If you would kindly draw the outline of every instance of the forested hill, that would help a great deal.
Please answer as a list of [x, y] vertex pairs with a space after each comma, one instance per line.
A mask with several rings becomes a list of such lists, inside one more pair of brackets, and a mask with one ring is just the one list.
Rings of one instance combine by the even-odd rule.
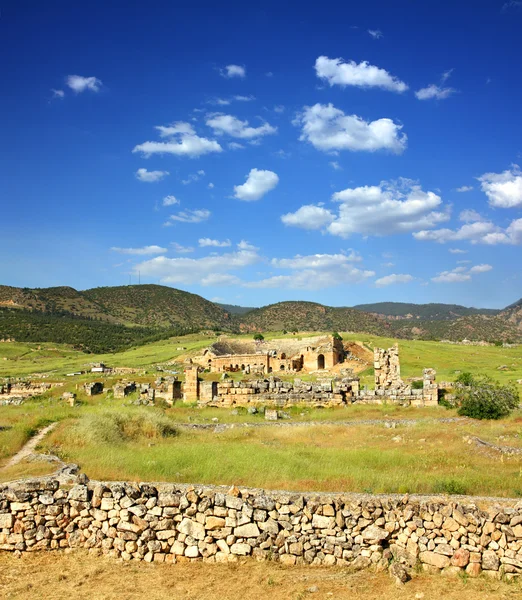
[[324, 306], [318, 303], [299, 301], [287, 301], [252, 310], [245, 314], [238, 317], [241, 330], [246, 331], [294, 330], [305, 331], [351, 331], [372, 333], [378, 335], [390, 335], [390, 325], [385, 321], [367, 313], [350, 308]]
[[491, 316], [498, 314], [501, 311], [494, 309], [485, 309], [461, 306], [461, 305], [438, 303], [419, 304], [395, 302], [381, 302], [370, 304], [362, 304], [354, 306], [353, 308], [367, 312], [382, 315], [390, 320], [401, 319], [445, 320], [452, 320], [461, 317], [475, 315], [479, 314]]

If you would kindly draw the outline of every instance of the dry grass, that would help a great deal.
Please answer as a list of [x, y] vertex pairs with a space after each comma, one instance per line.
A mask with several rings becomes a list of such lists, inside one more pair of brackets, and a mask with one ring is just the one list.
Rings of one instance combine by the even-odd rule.
[[43, 476], [51, 474], [56, 471], [58, 465], [47, 462], [22, 462], [14, 466], [7, 468], [0, 468], [0, 483], [8, 482], [20, 479]]
[[[235, 564], [206, 564], [201, 562], [175, 565], [136, 563], [123, 563], [101, 557], [94, 557], [82, 551], [69, 554], [57, 553], [41, 553], [17, 558], [10, 554], [0, 554], [0, 587], [2, 598], [13, 600], [57, 600], [73, 598], [77, 600], [129, 600], [145, 598], [149, 600], [171, 599], [204, 600], [244, 600], [266, 598], [273, 600], [335, 599], [358, 600], [377, 598], [381, 600], [410, 599], [437, 600], [443, 596], [446, 600], [505, 600], [519, 598], [522, 591], [520, 583], [511, 584], [485, 579], [447, 579], [442, 576], [417, 575], [399, 590], [387, 574], [362, 572], [351, 574], [336, 568], [298, 567], [286, 568], [274, 563], [257, 563], [252, 560], [245, 560]], [[316, 592], [307, 591], [316, 586]]]

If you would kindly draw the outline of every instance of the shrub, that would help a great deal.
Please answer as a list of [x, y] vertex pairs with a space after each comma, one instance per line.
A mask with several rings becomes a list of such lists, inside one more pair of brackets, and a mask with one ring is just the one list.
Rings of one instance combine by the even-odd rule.
[[338, 332], [334, 332], [332, 335], [333, 339], [337, 340], [342, 341], [343, 338], [342, 337]]
[[470, 386], [458, 385], [455, 390], [455, 402], [458, 407], [458, 415], [466, 416], [477, 419], [499, 419], [510, 414], [512, 410], [518, 407], [520, 401], [517, 389], [512, 385], [502, 385], [488, 377], [480, 377], [473, 380]]
[[254, 335], [253, 338], [256, 341], [262, 341], [264, 340], [264, 336], [262, 334], [258, 333]]
[[456, 379], [456, 383], [457, 383], [464, 386], [470, 386], [474, 383], [474, 379], [473, 375], [469, 372], [461, 372]]
[[434, 493], [442, 493], [452, 495], [466, 495], [467, 491], [466, 487], [460, 482], [456, 480], [453, 479], [449, 480], [439, 480], [434, 483]]
[[177, 433], [170, 419], [161, 412], [149, 409], [137, 409], [139, 410], [104, 411], [99, 413], [87, 415], [79, 419], [77, 423], [67, 432], [68, 441], [79, 446], [87, 444], [104, 444], [111, 445], [143, 439], [158, 439], [173, 436]]
[[422, 380], [414, 380], [411, 385], [412, 389], [423, 389], [424, 384]]

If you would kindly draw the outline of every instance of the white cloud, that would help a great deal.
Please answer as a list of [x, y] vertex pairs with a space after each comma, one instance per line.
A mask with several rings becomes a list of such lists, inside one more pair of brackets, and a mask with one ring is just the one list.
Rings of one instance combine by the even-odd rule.
[[51, 89], [51, 91], [53, 95], [52, 97], [55, 98], [60, 98], [60, 99], [64, 98], [65, 94], [65, 93], [63, 90], [59, 89]]
[[189, 285], [194, 284], [214, 285], [218, 275], [226, 275], [233, 271], [252, 265], [258, 262], [260, 258], [257, 252], [249, 250], [241, 250], [220, 255], [214, 254], [198, 259], [182, 257], [177, 258], [157, 257], [135, 266], [135, 272], [140, 271], [141, 275], [160, 280], [164, 283]]
[[102, 84], [101, 80], [95, 77], [84, 77], [77, 75], [69, 75], [66, 80], [66, 85], [76, 93], [80, 93], [89, 90], [95, 92], [99, 92], [101, 88]]
[[459, 220], [463, 222], [472, 222], [483, 221], [485, 220], [478, 212], [473, 209], [467, 209], [460, 212], [459, 216]]
[[205, 277], [201, 281], [201, 285], [206, 286], [234, 286], [241, 285], [241, 280], [237, 276], [230, 274], [211, 273], [211, 274]]
[[244, 240], [241, 240], [237, 245], [237, 247], [241, 250], [246, 250], [255, 251], [259, 249], [255, 246]]
[[215, 187], [214, 184], [215, 183], [209, 182], [207, 187], [210, 189], [213, 189]]
[[354, 188], [349, 188], [333, 194], [332, 199], [340, 203], [339, 214], [327, 228], [331, 234], [347, 237], [355, 233], [366, 235], [387, 235], [433, 227], [449, 218], [447, 212], [435, 209], [442, 209], [442, 199], [432, 191], [424, 192], [418, 184], [409, 180], [400, 180], [396, 182], [383, 182], [378, 186], [366, 186]]
[[455, 283], [469, 281], [471, 280], [471, 276], [469, 274], [460, 272], [454, 270], [452, 271], [445, 271], [440, 273], [436, 276], [431, 278], [432, 281], [436, 283]]
[[469, 252], [466, 250], [461, 249], [457, 248], [452, 248], [448, 249], [450, 253], [455, 254], [465, 254]]
[[343, 170], [339, 163], [336, 161], [332, 161], [328, 164], [330, 164], [334, 170]]
[[221, 69], [220, 72], [221, 75], [226, 78], [236, 78], [234, 77], [244, 78], [246, 75], [246, 71], [245, 67], [240, 65], [230, 64]]
[[[460, 266], [450, 271], [445, 271], [430, 279], [436, 283], [453, 283], [466, 282], [471, 280], [473, 275], [488, 272], [494, 268], [488, 264], [481, 264], [468, 268], [464, 266]], [[469, 261], [460, 261], [464, 263]]]
[[145, 168], [141, 168], [136, 171], [135, 176], [137, 179], [143, 182], [157, 182], [169, 175], [169, 171], [149, 171]]
[[275, 106], [274, 107], [273, 111], [279, 114], [282, 114], [285, 110], [285, 106], [283, 105], [277, 105]]
[[402, 283], [408, 283], [414, 280], [413, 276], [409, 274], [391, 274], [380, 278], [375, 281], [375, 285], [378, 287], [382, 287], [395, 284]]
[[163, 254], [167, 252], [167, 249], [156, 245], [150, 245], [139, 248], [128, 248], [112, 247], [111, 250], [122, 254], [137, 255], [146, 255]]
[[277, 133], [277, 127], [272, 126], [266, 122], [258, 127], [250, 127], [248, 121], [242, 121], [235, 116], [223, 114], [212, 114], [206, 119], [206, 124], [213, 129], [216, 135], [220, 135], [227, 134], [232, 137], [242, 139], [252, 139]]
[[172, 195], [168, 195], [163, 198], [162, 205], [165, 206], [169, 206], [176, 205], [180, 204], [180, 202], [176, 197]]
[[456, 191], [460, 193], [463, 193], [472, 191], [474, 189], [473, 186], [467, 186], [466, 185], [456, 188]]
[[169, 139], [162, 142], [154, 141], [148, 141], [134, 147], [133, 153], [140, 153], [144, 156], [149, 157], [154, 154], [171, 154], [179, 156], [187, 156], [191, 158], [195, 158], [205, 154], [217, 152], [222, 152], [222, 148], [217, 141], [198, 136], [190, 123], [184, 122], [177, 122], [169, 126], [155, 126], [160, 133], [160, 137]]
[[261, 198], [276, 187], [279, 181], [279, 178], [277, 174], [271, 171], [265, 170], [260, 170], [253, 168], [249, 173], [245, 183], [241, 185], [234, 186], [234, 197], [240, 200], [247, 201], [255, 201]]
[[295, 213], [288, 213], [282, 216], [281, 220], [285, 225], [299, 227], [299, 228], [312, 230], [321, 229], [332, 222], [335, 218], [335, 216], [330, 210], [317, 205], [303, 205]]
[[209, 238], [200, 238], [198, 241], [199, 246], [202, 247], [230, 247], [231, 245], [231, 241], [227, 239], [228, 240], [221, 241]]
[[426, 241], [434, 241], [440, 243], [445, 243], [453, 241], [468, 241], [473, 244], [480, 244], [493, 245], [502, 244], [515, 245], [522, 244], [522, 217], [521, 219], [513, 220], [507, 228], [503, 229], [490, 221], [479, 221], [465, 224], [460, 228], [455, 230], [447, 229], [442, 229], [431, 231], [420, 231], [413, 234], [416, 239]]
[[357, 253], [353, 251], [349, 254], [340, 253], [338, 254], [317, 254], [305, 256], [297, 255], [292, 258], [272, 259], [271, 263], [274, 267], [286, 269], [326, 269], [337, 266], [346, 264], [352, 262], [360, 262], [363, 258]]
[[267, 77], [273, 77], [273, 72], [269, 72], [271, 71], [265, 73], [266, 78]]
[[321, 56], [316, 59], [315, 67], [316, 73], [319, 78], [327, 80], [330, 86], [336, 85], [345, 86], [354, 86], [364, 88], [376, 87], [391, 91], [402, 93], [408, 89], [408, 85], [395, 77], [391, 75], [385, 70], [370, 64], [365, 60], [358, 64], [354, 61], [344, 62], [342, 58], [331, 59], [325, 56]]
[[431, 84], [426, 87], [422, 88], [415, 92], [415, 96], [420, 100], [438, 99], [439, 100], [445, 99], [456, 92], [455, 88], [447, 87], [441, 87], [435, 84]]
[[244, 145], [236, 142], [229, 142], [228, 144], [228, 148], [232, 150], [237, 150], [244, 149], [245, 147]]
[[470, 274], [481, 273], [487, 272], [493, 269], [492, 265], [486, 264], [481, 264], [479, 265], [473, 266], [469, 271]]
[[316, 149], [326, 152], [335, 152], [340, 150], [361, 151], [373, 152], [379, 150], [388, 150], [398, 154], [402, 153], [407, 147], [407, 135], [401, 132], [402, 126], [387, 118], [383, 118], [369, 122], [355, 115], [346, 115], [342, 110], [335, 108], [332, 104], [324, 105], [318, 103], [311, 107], [307, 107], [294, 119], [294, 124], [303, 126], [300, 141], [309, 141]]
[[379, 30], [372, 30], [370, 29], [369, 28], [368, 33], [371, 37], [375, 39], [379, 39], [383, 37], [383, 33]]
[[386, 262], [388, 263], [381, 263], [381, 266], [385, 268], [390, 268], [395, 266], [395, 263], [391, 262]]
[[522, 207], [522, 173], [518, 165], [514, 164], [512, 168], [500, 173], [487, 173], [478, 178], [481, 183], [481, 189], [487, 195], [490, 206], [501, 208], [514, 208]]
[[190, 183], [197, 182], [201, 177], [205, 176], [205, 172], [204, 170], [200, 170], [196, 172], [198, 173], [189, 174], [187, 178], [187, 179], [182, 180], [182, 184], [185, 185], [189, 185]]
[[255, 96], [251, 95], [246, 96], [244, 95], [235, 95], [234, 98], [234, 100], [242, 102], [248, 102], [253, 101], [256, 99]]
[[171, 225], [175, 222], [192, 223], [198, 223], [206, 220], [210, 217], [211, 213], [208, 209], [196, 209], [194, 210], [190, 210], [182, 211], [176, 214], [170, 216], [168, 220], [164, 225]]
[[195, 249], [192, 247], [184, 246], [176, 242], [171, 242], [171, 245], [176, 253], [183, 254], [190, 253], [194, 252]]

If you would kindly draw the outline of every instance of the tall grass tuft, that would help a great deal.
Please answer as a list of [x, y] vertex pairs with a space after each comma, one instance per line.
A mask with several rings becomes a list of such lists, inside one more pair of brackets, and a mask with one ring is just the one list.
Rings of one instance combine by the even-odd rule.
[[80, 446], [85, 446], [94, 444], [113, 445], [146, 439], [155, 440], [175, 436], [177, 432], [170, 419], [160, 412], [149, 409], [136, 409], [119, 411], [109, 410], [83, 416], [72, 427], [68, 429], [65, 435], [67, 443]]

